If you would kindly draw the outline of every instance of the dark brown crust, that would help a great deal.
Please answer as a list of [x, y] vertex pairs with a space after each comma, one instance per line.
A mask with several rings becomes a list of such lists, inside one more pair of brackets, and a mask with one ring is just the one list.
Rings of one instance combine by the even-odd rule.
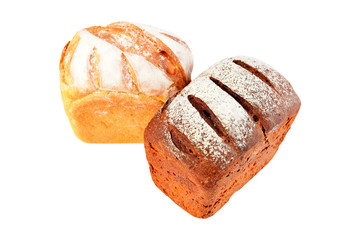
[[229, 200], [232, 195], [244, 185], [264, 167], [273, 157], [284, 138], [296, 116], [291, 116], [283, 126], [269, 135], [271, 144], [265, 141], [258, 145], [248, 150], [246, 154], [235, 159], [227, 174], [221, 174], [221, 170], [216, 171], [213, 169], [202, 169], [207, 173], [210, 178], [215, 174], [224, 175], [221, 179], [217, 180], [216, 184], [207, 189], [203, 186], [202, 179], [196, 178], [197, 174], [194, 174], [194, 170], [186, 167], [191, 165], [177, 160], [175, 156], [163, 146], [161, 139], [154, 139], [154, 135], [159, 135], [159, 130], [158, 126], [159, 114], [150, 122], [145, 131], [145, 147], [147, 159], [150, 165], [150, 169], [152, 178], [157, 187], [173, 200], [177, 204], [195, 217], [204, 218], [208, 218], [214, 214]]
[[237, 94], [233, 91], [227, 86], [220, 81], [212, 77], [210, 77], [211, 82], [212, 81], [224, 91], [228, 93], [231, 97], [241, 105], [251, 118], [262, 130], [265, 139], [267, 138], [266, 136], [265, 129], [263, 121], [264, 118], [259, 110], [259, 109], [254, 108], [246, 99]]
[[[229, 164], [225, 165], [204, 159], [192, 145], [192, 143], [179, 131], [174, 131], [172, 127], [167, 125], [168, 120], [166, 114], [167, 104], [160, 110], [150, 122], [145, 131], [145, 150], [152, 178], [157, 187], [173, 200], [177, 204], [195, 217], [204, 218], [208, 218], [214, 214], [229, 200], [232, 195], [249, 181], [253, 177], [272, 159], [286, 135], [297, 114], [300, 107], [300, 102], [295, 93], [291, 97], [295, 96], [296, 100], [288, 109], [282, 108], [286, 117], [284, 121], [280, 122], [276, 128], [269, 131], [261, 124], [263, 120], [262, 114], [247, 101], [239, 96], [215, 79], [211, 80], [235, 99], [248, 113], [261, 130], [264, 136], [258, 135], [255, 144], [249, 142], [246, 150], [242, 151], [234, 149], [233, 154], [234, 158]], [[224, 130], [221, 124], [213, 123], [217, 121], [216, 115], [212, 116], [211, 109], [207, 109], [206, 104], [190, 95], [188, 97], [193, 106], [201, 113], [205, 109], [208, 114], [203, 114], [203, 118], [217, 132], [219, 136], [227, 135]]]
[[270, 87], [276, 92], [279, 94], [278, 92], [270, 80], [262, 73], [257, 69], [240, 60], [233, 60], [234, 63], [242, 67], [251, 73], [256, 76], [260, 79]]
[[200, 115], [211, 128], [216, 132], [219, 137], [225, 140], [225, 142], [230, 143], [232, 142], [224, 127], [220, 121], [213, 112], [207, 105], [207, 104], [200, 99], [193, 95], [189, 95], [188, 98], [189, 101], [196, 110], [198, 111]]
[[194, 159], [199, 160], [201, 155], [197, 152], [199, 152], [193, 145], [189, 139], [175, 127], [171, 125], [168, 126], [168, 127], [171, 139], [176, 148], [188, 155], [189, 155]]

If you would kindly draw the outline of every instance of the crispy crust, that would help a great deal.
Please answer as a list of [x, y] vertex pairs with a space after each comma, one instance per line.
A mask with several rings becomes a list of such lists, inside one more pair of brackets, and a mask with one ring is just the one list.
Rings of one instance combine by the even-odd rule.
[[[180, 90], [190, 82], [185, 73], [176, 55], [172, 52], [170, 48], [157, 38], [133, 24], [124, 22], [117, 22], [104, 27], [95, 26], [85, 29], [90, 33], [99, 38], [118, 48], [124, 53], [129, 53], [142, 56], [150, 63], [159, 68], [163, 69], [167, 77], [173, 83], [165, 91], [159, 94], [142, 93], [139, 89], [139, 85], [138, 80], [133, 68], [124, 54], [121, 55], [122, 72], [125, 84], [130, 86], [128, 92], [101, 89], [101, 85], [99, 65], [99, 58], [95, 49], [90, 57], [89, 61], [90, 71], [94, 72], [89, 75], [89, 87], [79, 87], [74, 85], [74, 80], [70, 70], [72, 59], [80, 41], [80, 36], [78, 32], [71, 41], [67, 43], [62, 52], [59, 66], [60, 74], [60, 87], [65, 110], [75, 134], [80, 140], [90, 143], [142, 143], [144, 130], [147, 124], [169, 96]], [[117, 40], [117, 36], [125, 36], [128, 42], [126, 46]], [[134, 48], [135, 44], [141, 48]], [[146, 55], [141, 52], [146, 50]], [[93, 63], [90, 58], [94, 59]]]
[[127, 47], [116, 41], [113, 35], [123, 34], [128, 36], [131, 40], [133, 35], [137, 35], [136, 39], [133, 39], [134, 43], [138, 44], [144, 47], [147, 51], [151, 52], [151, 55], [145, 56], [148, 61], [152, 63], [156, 66], [164, 69], [169, 78], [173, 79], [175, 86], [181, 89], [189, 83], [191, 79], [187, 79], [186, 75], [182, 66], [177, 56], [173, 53], [169, 47], [164, 44], [161, 40], [144, 31], [136, 25], [130, 23], [124, 22], [120, 22], [116, 23], [110, 24], [104, 28], [99, 26], [87, 28], [87, 30], [96, 36], [114, 45], [123, 51], [135, 54], [141, 55], [143, 53], [138, 49], [134, 48], [134, 44]]
[[[233, 194], [243, 186], [253, 177], [272, 159], [290, 128], [300, 108], [300, 101], [290, 84], [279, 74], [267, 65], [251, 58], [238, 57], [224, 60], [214, 65], [194, 80], [175, 97], [171, 99], [158, 111], [145, 130], [145, 148], [152, 178], [156, 186], [177, 204], [193, 216], [200, 218], [207, 218], [215, 214], [230, 198]], [[225, 99], [209, 91], [211, 81], [237, 101], [231, 104], [240, 104], [247, 113], [243, 118], [250, 117], [255, 125], [251, 131], [237, 126], [244, 131], [248, 131], [245, 136], [253, 134], [253, 138], [246, 138], [245, 145], [240, 149], [229, 137], [233, 129], [226, 129], [220, 124], [229, 124], [220, 122], [215, 115], [221, 113], [221, 108], [237, 109], [226, 104], [217, 109], [207, 109], [205, 101], [211, 103], [224, 104]], [[196, 145], [193, 136], [185, 134], [187, 128], [199, 129], [201, 135], [208, 135], [209, 128], [204, 128], [199, 124], [188, 126], [189, 122], [181, 108], [186, 107], [186, 98], [190, 101], [202, 117], [209, 117], [209, 119], [200, 120], [208, 123], [219, 136], [227, 135], [222, 140], [232, 149], [225, 158], [229, 161], [217, 161], [215, 155], [206, 155], [195, 147], [209, 148], [208, 144]], [[235, 59], [254, 65], [265, 76], [261, 80], [253, 73], [256, 77], [252, 78], [242, 66], [236, 66]], [[255, 81], [258, 87], [249, 92], [241, 90], [238, 84], [255, 84]], [[259, 110], [264, 103], [273, 108], [266, 116]], [[181, 131], [172, 131], [174, 122], [179, 128], [183, 124], [187, 127]], [[202, 101], [191, 101], [193, 93], [203, 97]], [[260, 91], [265, 98], [253, 101]], [[218, 146], [211, 145], [211, 153], [216, 153]], [[199, 89], [199, 82], [205, 82], [207, 87]], [[177, 115], [169, 114], [173, 110], [179, 111]], [[204, 92], [208, 93], [212, 97], [204, 97]], [[218, 83], [214, 76], [222, 80]], [[196, 112], [189, 118], [195, 118]], [[201, 103], [205, 106], [194, 106]], [[232, 89], [224, 85], [229, 84]], [[220, 89], [214, 88], [218, 93]], [[273, 99], [278, 99], [275, 103]], [[214, 128], [217, 126], [222, 129]], [[177, 118], [175, 122], [173, 118]], [[189, 121], [193, 123], [197, 121]]]
[[63, 96], [66, 113], [69, 119], [74, 132], [79, 139], [85, 142], [92, 143], [143, 143], [143, 133], [148, 123], [156, 112], [164, 102], [148, 96], [144, 94], [134, 95], [124, 93], [104, 91], [100, 90], [75, 101], [70, 101]]
[[[296, 116], [296, 115], [289, 117], [288, 121], [277, 130], [273, 132], [269, 135], [269, 142], [262, 141], [250, 149], [244, 154], [235, 159], [231, 165], [225, 169], [221, 169], [217, 166], [206, 164], [193, 168], [189, 168], [189, 165], [179, 160], [164, 144], [164, 135], [161, 135], [163, 131], [166, 131], [164, 125], [159, 126], [161, 117], [158, 113], [149, 124], [145, 131], [145, 149], [151, 175], [153, 181], [158, 188], [178, 205], [193, 216], [200, 218], [207, 218], [212, 216], [225, 205], [233, 194], [240, 189], [264, 167], [273, 158]], [[207, 179], [208, 184], [204, 183]]]

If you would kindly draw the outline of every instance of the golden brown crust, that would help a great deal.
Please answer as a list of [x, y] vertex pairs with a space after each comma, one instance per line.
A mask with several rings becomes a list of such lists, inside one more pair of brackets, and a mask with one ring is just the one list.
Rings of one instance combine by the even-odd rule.
[[[60, 87], [65, 110], [75, 134], [81, 141], [92, 143], [142, 143], [144, 130], [147, 124], [168, 97], [180, 90], [189, 83], [190, 79], [188, 79], [178, 58], [171, 49], [155, 36], [133, 24], [124, 22], [117, 22], [104, 27], [96, 26], [88, 28], [77, 33], [71, 41], [67, 43], [62, 52], [59, 66], [60, 72]], [[83, 71], [87, 72], [87, 81], [79, 85], [72, 73], [72, 63], [76, 51], [80, 43], [82, 31], [84, 31], [98, 39], [107, 43], [120, 49], [119, 62], [121, 66], [121, 81], [126, 91], [100, 87], [104, 84], [101, 72], [100, 61], [108, 55], [102, 55], [95, 45], [90, 52], [85, 52], [87, 60], [87, 66]], [[171, 83], [169, 87], [163, 90], [142, 92], [138, 77], [133, 65], [128, 59], [127, 54], [141, 57], [154, 66], [159, 72], [163, 72]], [[138, 65], [136, 70], [141, 71]]]
[[61, 57], [59, 65], [60, 78], [60, 82], [65, 84], [66, 83], [65, 74], [65, 63], [64, 59], [66, 54], [67, 49], [70, 43], [70, 40], [64, 47], [62, 51]]
[[[177, 88], [181, 89], [189, 83], [191, 79], [187, 79], [186, 75], [177, 56], [173, 53], [169, 47], [165, 45], [162, 41], [133, 24], [125, 22], [120, 22], [116, 23], [110, 24], [105, 27], [99, 27], [101, 26], [87, 28], [87, 31], [104, 40], [116, 46], [124, 52], [141, 55], [144, 50], [151, 53], [151, 54], [145, 56], [146, 60], [158, 67], [164, 69], [169, 78], [173, 79], [174, 83]], [[134, 41], [126, 47], [116, 40], [116, 35], [125, 35], [129, 37], [127, 38]], [[142, 46], [142, 49], [135, 48], [135, 44]], [[132, 38], [135, 34], [136, 39]]]
[[64, 99], [65, 109], [75, 134], [82, 141], [90, 143], [142, 143], [144, 130], [155, 112], [160, 108], [163, 102], [143, 94], [133, 95], [124, 93], [103, 91], [99, 90], [85, 97], [73, 102]]

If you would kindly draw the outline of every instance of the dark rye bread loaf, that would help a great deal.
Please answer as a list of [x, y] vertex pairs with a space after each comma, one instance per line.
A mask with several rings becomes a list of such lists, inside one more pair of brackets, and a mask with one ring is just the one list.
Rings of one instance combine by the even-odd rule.
[[234, 192], [238, 190], [263, 168], [273, 157], [295, 118], [300, 108], [300, 101], [289, 82], [275, 70], [261, 61], [247, 57], [237, 57], [226, 59], [212, 66], [193, 81], [176, 96], [168, 100], [151, 121], [145, 131], [145, 148], [152, 178], [157, 187], [181, 207], [195, 217], [204, 218], [212, 216], [227, 202]]

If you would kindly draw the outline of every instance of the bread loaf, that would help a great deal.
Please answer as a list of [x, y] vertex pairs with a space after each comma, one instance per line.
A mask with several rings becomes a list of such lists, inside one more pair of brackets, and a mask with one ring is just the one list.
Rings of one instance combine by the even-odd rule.
[[75, 134], [84, 142], [97, 143], [132, 143], [143, 142], [143, 136], [144, 130], [149, 121], [170, 95], [180, 90], [189, 83], [191, 74], [193, 61], [191, 52], [185, 43], [174, 35], [159, 29], [149, 26], [124, 22], [117, 22], [104, 27], [96, 26], [80, 30], [64, 48], [60, 62], [60, 84], [65, 110]]
[[287, 80], [270, 66], [256, 59], [247, 57], [236, 57], [226, 59], [214, 65], [204, 72], [186, 87], [175, 97], [169, 99], [150, 122], [145, 131], [145, 148], [152, 178], [157, 187], [161, 190], [177, 204], [195, 217], [204, 218], [212, 216], [228, 201], [231, 196], [245, 184], [271, 160], [288, 131], [300, 108], [300, 100]]

